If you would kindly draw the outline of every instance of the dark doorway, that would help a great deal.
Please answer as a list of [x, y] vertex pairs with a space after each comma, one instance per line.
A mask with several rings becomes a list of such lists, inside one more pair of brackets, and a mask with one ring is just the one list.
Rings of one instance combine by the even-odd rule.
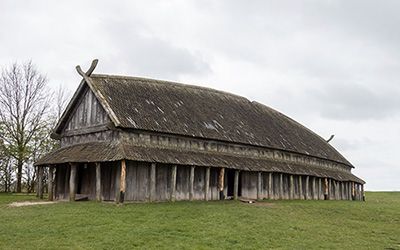
[[[229, 197], [233, 197], [234, 195], [234, 187], [235, 171], [237, 170], [233, 169], [227, 169], [226, 173], [226, 177], [227, 181], [226, 180], [227, 188], [227, 196]], [[240, 173], [239, 171], [238, 189], [238, 196], [241, 196], [241, 188]]]

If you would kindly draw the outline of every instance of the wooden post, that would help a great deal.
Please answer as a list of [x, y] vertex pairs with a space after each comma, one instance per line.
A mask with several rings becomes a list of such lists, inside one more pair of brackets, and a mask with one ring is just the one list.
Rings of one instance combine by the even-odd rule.
[[70, 163], [70, 172], [69, 189], [69, 200], [73, 202], [75, 201], [76, 191], [76, 182], [77, 168], [77, 164], [75, 163]]
[[309, 177], [307, 174], [305, 182], [305, 199], [308, 200], [309, 198]]
[[355, 183], [354, 182], [350, 182], [352, 183], [352, 200], [355, 200]]
[[322, 192], [323, 194], [322, 189], [322, 182], [321, 178], [318, 178], [318, 198], [319, 200], [324, 198], [321, 198], [321, 194], [323, 197]]
[[126, 188], [126, 162], [125, 160], [121, 160], [121, 164], [120, 179], [119, 199], [119, 203], [123, 203], [124, 201], [125, 194]]
[[262, 198], [262, 172], [257, 172], [257, 200], [261, 200]]
[[364, 188], [364, 184], [361, 184], [361, 189], [362, 197], [362, 201], [365, 201], [365, 195]]
[[239, 176], [239, 170], [235, 170], [234, 179], [234, 200], [237, 200], [238, 198], [238, 192]]
[[149, 187], [150, 193], [150, 201], [154, 201], [156, 197], [155, 198], [156, 194], [156, 163], [151, 163], [150, 174], [150, 189]]
[[170, 189], [171, 193], [170, 195], [170, 199], [173, 203], [176, 199], [176, 180], [177, 170], [177, 166], [175, 165], [173, 165], [171, 169], [171, 181], [170, 185], [171, 185]]
[[120, 190], [121, 174], [122, 168], [121, 164], [116, 168], [115, 179], [115, 199], [114, 199], [117, 204], [120, 202]]
[[224, 182], [225, 168], [220, 168], [219, 177], [219, 190], [220, 200], [224, 200], [225, 199], [224, 192]]
[[279, 193], [280, 193], [279, 195], [280, 199], [284, 199], [283, 179], [283, 175], [284, 174], [280, 173], [280, 181], [279, 186], [280, 184], [279, 189]]
[[189, 188], [189, 200], [193, 200], [194, 192], [194, 174], [195, 166], [191, 166], [190, 170], [189, 183], [190, 187]]
[[290, 199], [294, 199], [294, 179], [293, 175], [290, 175]]
[[302, 177], [300, 174], [298, 177], [298, 181], [299, 195], [299, 199], [303, 200], [304, 198], [303, 192]]
[[329, 186], [328, 191], [329, 200], [330, 199], [334, 198], [332, 197], [333, 195], [332, 181], [329, 177], [328, 179], [328, 188]]
[[315, 201], [317, 199], [316, 184], [316, 177], [312, 177], [312, 197]]
[[97, 201], [101, 201], [101, 166], [99, 162], [97, 162], [95, 163], [96, 171], [96, 199]]
[[210, 167], [206, 167], [205, 178], [205, 200], [208, 201], [209, 199], [209, 188], [210, 184], [209, 186], [210, 180]]
[[43, 183], [44, 167], [42, 166], [38, 166], [38, 195], [39, 199], [43, 199]]
[[269, 184], [268, 191], [268, 198], [270, 199], [274, 199], [273, 184], [273, 177], [271, 171], [269, 174], [269, 179], [268, 186]]
[[329, 183], [327, 178], [325, 178], [324, 193], [324, 200], [328, 200], [329, 198], [329, 186], [328, 188]]
[[54, 177], [53, 178], [54, 174], [54, 166], [50, 166], [49, 168], [48, 181], [48, 199], [49, 201], [53, 201], [54, 197], [53, 189]]

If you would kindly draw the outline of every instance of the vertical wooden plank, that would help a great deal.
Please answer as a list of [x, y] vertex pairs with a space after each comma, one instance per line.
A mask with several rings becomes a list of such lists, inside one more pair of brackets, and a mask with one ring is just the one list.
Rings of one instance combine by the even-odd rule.
[[284, 195], [283, 180], [283, 175], [284, 174], [280, 173], [280, 177], [278, 178], [280, 178], [279, 185], [279, 197], [280, 199], [284, 199]]
[[221, 200], [225, 199], [224, 194], [224, 182], [225, 168], [220, 168], [218, 183], [219, 189], [220, 200]]
[[328, 178], [325, 178], [324, 185], [324, 200], [328, 200], [329, 198], [329, 185]]
[[122, 203], [123, 203], [125, 199], [126, 185], [126, 162], [123, 158], [123, 160], [121, 160], [121, 165], [120, 178], [119, 197], [119, 202]]
[[305, 181], [305, 199], [308, 200], [309, 198], [309, 177], [307, 174]]
[[300, 175], [299, 174], [298, 181], [299, 195], [301, 200], [305, 199], [304, 198], [303, 189], [302, 180], [302, 176]]
[[322, 179], [320, 178], [318, 178], [318, 199], [323, 199], [323, 195], [322, 184]]
[[101, 166], [99, 162], [97, 162], [95, 163], [96, 171], [96, 199], [97, 201], [101, 201], [102, 200], [101, 195]]
[[170, 186], [171, 193], [170, 198], [171, 196], [170, 200], [174, 202], [176, 199], [176, 180], [177, 170], [177, 166], [175, 165], [173, 165], [171, 169], [171, 181], [170, 183], [171, 187]]
[[274, 197], [273, 188], [273, 179], [272, 172], [269, 173], [268, 186], [268, 197], [269, 199], [273, 199], [274, 198], [273, 195]]
[[50, 166], [49, 168], [48, 181], [48, 199], [49, 201], [53, 201], [54, 197], [54, 192], [53, 194], [54, 187], [53, 189], [54, 177], [54, 166]]
[[364, 188], [364, 184], [361, 184], [361, 191], [362, 197], [362, 201], [365, 201], [365, 195]]
[[77, 164], [75, 163], [70, 163], [70, 172], [69, 189], [69, 200], [73, 202], [75, 201], [76, 189], [76, 182], [77, 168]]
[[329, 186], [328, 190], [328, 194], [330, 200], [331, 199], [333, 198], [333, 194], [332, 181], [329, 177], [328, 180], [328, 188]]
[[256, 194], [257, 200], [261, 200], [262, 198], [262, 172], [257, 172], [257, 196]]
[[312, 177], [312, 199], [315, 199], [313, 200], [317, 199], [316, 184], [316, 177]]
[[194, 192], [194, 174], [195, 166], [191, 166], [190, 170], [189, 181], [189, 200], [193, 200]]
[[150, 201], [154, 201], [156, 196], [155, 192], [156, 190], [156, 163], [152, 163], [151, 165], [150, 172]]
[[205, 187], [205, 200], [208, 201], [209, 199], [210, 182], [210, 167], [206, 167], [205, 180], [205, 184], [204, 189]]
[[234, 177], [234, 200], [237, 200], [238, 198], [238, 188], [239, 184], [238, 186], [239, 182], [239, 170], [235, 170]]
[[38, 195], [39, 199], [43, 199], [43, 182], [44, 168], [43, 166], [39, 166], [38, 169]]
[[290, 199], [294, 199], [294, 179], [293, 175], [290, 175]]

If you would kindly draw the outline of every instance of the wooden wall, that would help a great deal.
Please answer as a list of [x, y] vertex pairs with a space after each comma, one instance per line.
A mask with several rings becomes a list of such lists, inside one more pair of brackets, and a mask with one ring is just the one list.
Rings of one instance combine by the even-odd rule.
[[[239, 180], [239, 194], [242, 198], [251, 199], [307, 199], [321, 200], [325, 199], [325, 178], [277, 173], [240, 171]], [[151, 164], [142, 162], [127, 161], [126, 168], [126, 184], [125, 201], [149, 201], [151, 196], [154, 201], [167, 201], [172, 199], [172, 165], [162, 164], [156, 164], [155, 173], [155, 188], [152, 197], [150, 184]], [[191, 166], [177, 166], [175, 192], [175, 200], [204, 200], [206, 192], [206, 167], [194, 167], [193, 192], [191, 197], [191, 187], [190, 182]], [[120, 162], [101, 163], [101, 199], [107, 201], [114, 201], [119, 193], [120, 171]], [[94, 200], [96, 196], [96, 171], [95, 164], [78, 164], [77, 177], [77, 194], [87, 195], [90, 200]], [[333, 200], [352, 200], [354, 195], [357, 200], [362, 200], [361, 185], [350, 182], [341, 182], [328, 178], [328, 191], [327, 198]], [[68, 199], [69, 193], [69, 179], [70, 167], [66, 165], [60, 165], [56, 167], [55, 186], [55, 199]], [[210, 175], [207, 200], [219, 200], [218, 179], [220, 168], [210, 168]], [[228, 195], [228, 185], [233, 185], [232, 174], [235, 170], [229, 169], [225, 171], [224, 194]], [[232, 195], [232, 187], [229, 187], [230, 195]], [[227, 171], [231, 171], [230, 176]]]
[[107, 114], [100, 104], [97, 100], [92, 91], [88, 87], [79, 101], [80, 102], [76, 105], [72, 115], [70, 115], [69, 119], [64, 128], [63, 132], [81, 129], [108, 123], [110, 120]]

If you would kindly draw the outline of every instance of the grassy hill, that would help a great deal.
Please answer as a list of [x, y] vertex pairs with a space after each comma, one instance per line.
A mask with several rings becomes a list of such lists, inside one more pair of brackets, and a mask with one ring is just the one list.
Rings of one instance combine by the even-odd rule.
[[298, 249], [320, 248], [351, 249], [400, 249], [400, 192], [366, 192], [366, 202], [336, 201], [268, 201], [249, 204], [231, 201], [217, 202], [188, 202], [116, 205], [112, 203], [80, 202], [73, 203], [63, 202], [57, 204], [20, 207], [11, 207], [7, 205], [15, 201], [36, 200], [35, 196], [0, 194], [0, 249], [43, 249], [125, 249], [130, 248], [205, 249], [264, 249], [269, 248]]

